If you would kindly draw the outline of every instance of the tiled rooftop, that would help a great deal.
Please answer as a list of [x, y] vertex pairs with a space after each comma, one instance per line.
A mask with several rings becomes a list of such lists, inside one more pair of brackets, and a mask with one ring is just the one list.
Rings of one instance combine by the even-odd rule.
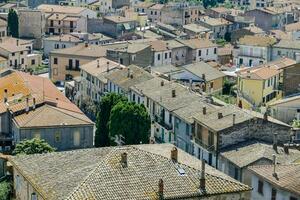
[[[201, 170], [201, 161], [178, 149], [178, 163], [171, 160], [170, 155], [171, 150], [174, 146], [170, 144], [156, 144], [152, 145], [142, 145], [118, 147], [112, 147], [62, 152], [36, 155], [20, 156], [10, 158], [11, 163], [24, 175], [27, 180], [31, 182], [44, 199], [56, 200], [65, 199], [75, 200], [84, 199], [158, 199], [158, 183], [159, 179], [163, 179], [164, 183], [164, 198], [201, 197], [219, 194], [227, 194], [238, 193], [251, 190], [249, 187], [236, 181], [224, 174], [211, 167], [206, 165], [206, 191], [200, 190], [199, 168]], [[121, 153], [127, 153], [127, 167], [121, 166]]]

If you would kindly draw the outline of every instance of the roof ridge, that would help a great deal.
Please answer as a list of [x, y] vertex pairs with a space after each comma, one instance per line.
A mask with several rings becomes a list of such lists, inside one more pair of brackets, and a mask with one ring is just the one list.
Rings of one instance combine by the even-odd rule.
[[[76, 119], [86, 122], [90, 123], [91, 122], [83, 119], [81, 119], [70, 114], [66, 112], [62, 112], [65, 111], [71, 112], [79, 114], [83, 116], [85, 116], [84, 113], [80, 112], [74, 112], [74, 111], [59, 107], [56, 107], [48, 105], [50, 107], [57, 110], [58, 111], [67, 115]], [[87, 115], [86, 117], [88, 118]]]

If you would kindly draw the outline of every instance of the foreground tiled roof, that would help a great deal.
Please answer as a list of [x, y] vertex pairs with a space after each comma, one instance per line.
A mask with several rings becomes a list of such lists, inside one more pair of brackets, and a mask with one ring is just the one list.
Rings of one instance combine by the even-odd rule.
[[277, 187], [283, 190], [288, 191], [294, 194], [299, 195], [300, 195], [300, 164], [290, 164], [286, 165], [276, 165], [275, 171], [277, 176], [273, 176], [273, 165], [262, 165], [250, 167], [250, 171], [257, 175], [259, 177], [265, 180], [276, 187]]
[[218, 70], [219, 69], [214, 68], [208, 64], [204, 62], [200, 61], [202, 62], [198, 62], [187, 65], [184, 65], [183, 68], [195, 75], [201, 78], [202, 78], [203, 75], [205, 75], [205, 81], [210, 81], [215, 80], [220, 78], [225, 77], [225, 74]]
[[298, 150], [289, 149], [289, 154], [285, 153], [282, 147], [277, 147], [277, 152], [274, 150], [273, 145], [264, 143], [265, 142], [253, 141], [246, 141], [248, 142], [243, 142], [236, 145], [233, 145], [227, 148], [225, 148], [221, 150], [221, 155], [232, 162], [233, 163], [240, 168], [245, 167], [261, 159], [266, 159], [270, 161], [271, 163], [273, 154], [275, 154], [277, 158], [277, 163], [282, 164], [289, 164], [294, 162], [295, 160], [300, 159], [300, 151]]
[[[199, 170], [201, 166], [201, 161], [178, 149], [178, 158], [179, 164], [170, 160], [170, 151], [174, 146], [170, 144], [155, 144], [153, 145], [144, 145], [90, 149], [37, 155], [12, 157], [10, 161], [13, 165], [34, 187], [43, 198], [53, 200], [67, 199], [71, 200], [88, 199], [92, 200], [99, 199], [158, 199], [158, 183], [159, 179], [163, 179], [164, 183], [164, 197], [167, 199], [181, 199], [191, 197], [201, 197], [221, 194], [238, 193], [245, 191], [250, 191], [249, 187], [236, 181], [224, 174], [208, 166], [206, 168], [206, 192], [199, 189]], [[120, 163], [121, 153], [127, 153], [128, 165], [124, 168]]]

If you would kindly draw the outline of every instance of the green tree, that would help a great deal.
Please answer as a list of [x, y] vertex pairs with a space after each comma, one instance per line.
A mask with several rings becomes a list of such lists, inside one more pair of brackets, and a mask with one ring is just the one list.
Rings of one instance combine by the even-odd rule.
[[0, 200], [5, 200], [10, 199], [9, 197], [11, 190], [11, 184], [9, 182], [5, 181], [4, 181], [0, 183]]
[[294, 119], [292, 123], [292, 127], [296, 128], [300, 128], [300, 120], [298, 120]]
[[53, 152], [55, 151], [55, 148], [52, 148], [46, 141], [41, 139], [34, 138], [30, 140], [24, 140], [17, 144], [13, 152], [14, 155], [23, 154], [28, 154], [26, 155], [33, 154], [40, 154], [44, 153]]
[[96, 120], [96, 125], [95, 142], [95, 146], [98, 147], [109, 146], [110, 144], [109, 133], [109, 129], [108, 122], [109, 124], [110, 114], [112, 109], [117, 103], [122, 102], [126, 102], [127, 100], [125, 96], [119, 95], [115, 93], [108, 93], [108, 94], [101, 98], [101, 100], [98, 108]]
[[125, 139], [125, 145], [144, 143], [149, 143], [150, 130], [151, 122], [149, 114], [144, 106], [144, 105], [133, 103], [135, 102], [120, 102], [112, 108], [109, 124], [109, 129], [111, 138], [117, 135], [122, 135]]
[[217, 0], [203, 0], [203, 6], [204, 8], [215, 7], [217, 4]]
[[19, 25], [18, 16], [15, 10], [11, 9], [10, 8], [8, 15], [8, 30], [10, 34], [14, 37], [19, 37], [19, 27], [18, 27]]

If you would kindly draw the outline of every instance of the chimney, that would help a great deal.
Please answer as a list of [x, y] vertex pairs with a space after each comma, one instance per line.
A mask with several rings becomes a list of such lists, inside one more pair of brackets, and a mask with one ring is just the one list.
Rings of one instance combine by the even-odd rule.
[[207, 111], [207, 109], [205, 105], [202, 109], [203, 115], [206, 115]]
[[107, 72], [109, 72], [109, 68], [110, 62], [108, 60], [106, 64], [107, 64]]
[[26, 107], [25, 110], [27, 114], [29, 111], [29, 98], [27, 96], [26, 101]]
[[176, 90], [174, 89], [172, 89], [172, 97], [175, 98], [176, 96]]
[[19, 46], [19, 40], [17, 38], [16, 42], [16, 46]]
[[100, 66], [98, 58], [97, 61], [97, 68], [101, 67]]
[[178, 160], [178, 151], [176, 147], [173, 147], [171, 150], [171, 159], [173, 162], [177, 162]]
[[88, 47], [88, 43], [86, 41], [85, 43], [85, 47]]
[[202, 78], [205, 83], [206, 80], [206, 75], [204, 74], [202, 74]]
[[121, 164], [123, 168], [126, 168], [127, 166], [127, 152], [126, 154], [125, 152], [121, 154]]
[[201, 161], [201, 166], [200, 181], [200, 190], [204, 191], [206, 190], [206, 186], [205, 173], [205, 161], [203, 158]]
[[218, 119], [224, 118], [223, 117], [223, 115], [220, 111], [218, 114]]
[[284, 145], [284, 152], [287, 154], [289, 154], [289, 146], [288, 145]]
[[164, 86], [164, 81], [161, 81], [161, 86]]
[[247, 78], [251, 78], [250, 71], [251, 70], [247, 70]]
[[273, 154], [273, 174], [272, 175], [276, 178], [277, 178], [276, 167], [276, 156], [277, 155]]
[[278, 142], [278, 134], [276, 133], [274, 133], [273, 138], [273, 148], [277, 153], [278, 148], [277, 150]]
[[7, 89], [4, 89], [4, 102], [5, 104], [8, 100], [8, 93]]
[[130, 68], [128, 68], [127, 71], [127, 77], [129, 78], [131, 73], [130, 70]]
[[233, 125], [235, 125], [236, 119], [236, 114], [233, 114]]
[[33, 98], [33, 110], [35, 110], [36, 106], [36, 100], [37, 99]]
[[263, 119], [266, 123], [268, 120], [268, 115], [267, 110], [264, 114]]
[[162, 179], [159, 179], [159, 183], [158, 184], [159, 188], [158, 192], [159, 200], [163, 200], [164, 198], [163, 194], [164, 188], [164, 184]]

